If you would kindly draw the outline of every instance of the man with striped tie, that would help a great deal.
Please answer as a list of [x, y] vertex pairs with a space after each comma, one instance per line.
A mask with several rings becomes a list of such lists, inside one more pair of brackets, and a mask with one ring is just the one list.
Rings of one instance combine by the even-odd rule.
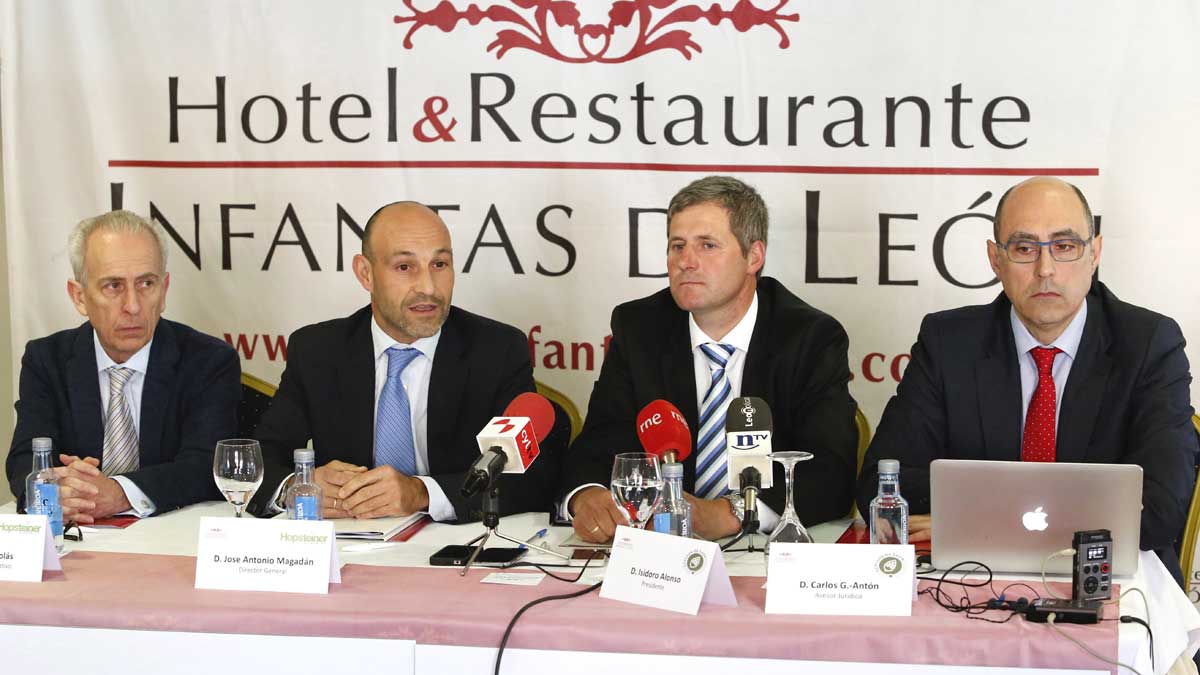
[[219, 497], [211, 474], [215, 443], [236, 433], [241, 370], [234, 350], [224, 342], [162, 317], [168, 288], [166, 234], [158, 224], [127, 211], [115, 211], [79, 222], [67, 240], [74, 277], [66, 285], [71, 301], [88, 323], [28, 342], [22, 362], [16, 426], [6, 468], [13, 494], [23, 503], [24, 478], [31, 468], [31, 439], [49, 436], [56, 450], [64, 519], [88, 525], [97, 519], [126, 512], [143, 517]]
[[[251, 511], [263, 515], [281, 510], [293, 450], [311, 442], [316, 454], [315, 478], [322, 488], [325, 518], [369, 518], [427, 512], [437, 521], [468, 521], [480, 518], [481, 497], [465, 498], [459, 492], [469, 466], [481, 456], [474, 436], [519, 394], [535, 391], [530, 354], [522, 331], [451, 305], [455, 278], [450, 232], [436, 212], [416, 202], [397, 202], [378, 209], [364, 226], [361, 254], [353, 260], [355, 277], [370, 296], [370, 304], [347, 316], [299, 328], [288, 340], [288, 362], [277, 393], [255, 432], [262, 444], [267, 470], [263, 489], [251, 505]], [[501, 508], [504, 513], [547, 510], [557, 478], [558, 462], [569, 435], [569, 421], [559, 414], [554, 429], [541, 445], [541, 454], [524, 474], [500, 477]]]
[[[618, 306], [611, 315], [612, 340], [590, 401], [584, 428], [567, 455], [560, 515], [573, 521], [576, 533], [586, 541], [605, 542], [625, 520], [607, 491], [614, 454], [639, 449], [634, 422], [641, 407], [663, 398], [679, 407], [693, 432], [695, 449], [684, 463], [684, 487], [693, 506], [693, 531], [710, 539], [736, 533], [740, 527], [740, 498], [726, 489], [725, 414], [730, 401], [737, 396], [761, 396], [772, 408], [774, 420], [773, 446], [778, 449], [811, 451], [815, 456], [796, 470], [795, 504], [801, 520], [815, 524], [847, 514], [851, 504], [856, 462], [855, 403], [849, 394], [848, 337], [838, 321], [800, 300], [775, 279], [760, 276], [766, 257], [768, 214], [763, 200], [753, 188], [734, 178], [713, 175], [691, 183], [672, 198], [668, 211], [668, 290]], [[775, 466], [774, 487], [763, 493], [759, 511], [764, 531], [773, 526], [784, 503], [782, 471]]]

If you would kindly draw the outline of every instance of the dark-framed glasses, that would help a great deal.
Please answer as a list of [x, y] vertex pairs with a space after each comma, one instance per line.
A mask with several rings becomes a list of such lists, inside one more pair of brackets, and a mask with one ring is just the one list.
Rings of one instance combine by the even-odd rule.
[[1047, 248], [1053, 260], [1060, 262], [1072, 262], [1080, 259], [1083, 255], [1085, 249], [1094, 239], [1090, 237], [1086, 240], [1075, 238], [1066, 238], [1043, 242], [1030, 239], [1011, 239], [1005, 244], [997, 243], [997, 246], [1004, 250], [1009, 260], [1015, 263], [1022, 264], [1035, 263], [1039, 258], [1043, 248]]
[[64, 539], [76, 542], [81, 542], [83, 539], [83, 532], [80, 526], [75, 521], [69, 521], [64, 528]]

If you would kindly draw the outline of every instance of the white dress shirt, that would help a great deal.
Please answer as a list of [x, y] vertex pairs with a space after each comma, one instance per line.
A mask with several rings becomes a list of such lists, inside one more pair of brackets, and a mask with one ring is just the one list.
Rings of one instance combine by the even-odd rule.
[[401, 373], [400, 380], [409, 401], [418, 478], [424, 483], [429, 494], [429, 514], [436, 521], [456, 520], [456, 511], [439, 484], [429, 475], [428, 412], [428, 395], [433, 362], [441, 331], [430, 337], [418, 339], [410, 345], [401, 344], [385, 333], [372, 316], [371, 326], [375, 363], [374, 413], [372, 419], [377, 423], [379, 401], [382, 390], [388, 376], [388, 361], [387, 350], [393, 346], [410, 347], [419, 351], [421, 355], [413, 359]]
[[1041, 344], [1032, 335], [1016, 314], [1015, 308], [1010, 309], [1010, 318], [1018, 359], [1021, 383], [1022, 402], [1021, 415], [1021, 438], [1022, 442], [1027, 411], [1038, 382], [1038, 376], [1036, 363], [1030, 350], [1036, 347], [1056, 347], [1064, 352], [1056, 356], [1051, 370], [1056, 392], [1055, 421], [1056, 434], [1064, 389], [1081, 341], [1087, 314], [1087, 303], [1085, 299], [1075, 316], [1060, 336], [1049, 344]]
[[[121, 392], [130, 409], [133, 426], [138, 432], [140, 449], [140, 419], [142, 394], [153, 338], [124, 363], [118, 364], [104, 350], [95, 331], [93, 330], [94, 345], [101, 401], [101, 419], [106, 422], [110, 390], [110, 386], [108, 368], [117, 366], [134, 371]], [[139, 517], [145, 517], [155, 514], [156, 506], [142, 490], [132, 481], [124, 476], [111, 476], [122, 489], [131, 506], [130, 510], [117, 515], [135, 514]]]
[[[692, 349], [696, 391], [698, 403], [703, 401], [711, 380], [711, 372], [708, 360], [700, 348], [702, 344], [719, 342], [733, 346], [736, 352], [727, 359], [725, 372], [731, 388], [731, 398], [740, 397], [745, 361], [756, 323], [758, 304], [756, 292], [747, 311], [735, 326], [720, 339], [711, 337], [704, 333], [689, 313], [688, 319], [690, 340]], [[778, 522], [779, 516], [764, 501], [758, 501], [760, 520], [760, 531], [770, 532]], [[577, 488], [567, 495], [560, 508], [560, 515], [568, 521], [572, 518], [566, 507], [572, 498], [578, 491], [590, 486], [606, 487], [598, 484], [588, 484]]]

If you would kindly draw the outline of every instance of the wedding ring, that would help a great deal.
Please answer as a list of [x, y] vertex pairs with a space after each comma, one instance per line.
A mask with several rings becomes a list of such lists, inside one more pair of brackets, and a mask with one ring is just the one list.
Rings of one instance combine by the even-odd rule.
[[338, 498], [334, 498], [333, 502], [333, 506], [336, 510], [338, 508], [340, 501]]
[[602, 528], [598, 525], [590, 529], [589, 533], [594, 533], [600, 530]]

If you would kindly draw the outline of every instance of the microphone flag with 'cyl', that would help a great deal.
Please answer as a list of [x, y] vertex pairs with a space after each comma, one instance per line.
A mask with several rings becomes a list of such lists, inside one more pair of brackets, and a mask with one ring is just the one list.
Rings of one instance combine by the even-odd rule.
[[499, 473], [523, 474], [541, 453], [539, 444], [548, 435], [554, 424], [555, 414], [553, 407], [545, 397], [533, 392], [527, 392], [519, 395], [508, 405], [501, 416], [493, 417], [477, 436], [477, 442], [482, 455], [468, 471], [461, 491], [464, 496], [470, 496], [492, 485]]

